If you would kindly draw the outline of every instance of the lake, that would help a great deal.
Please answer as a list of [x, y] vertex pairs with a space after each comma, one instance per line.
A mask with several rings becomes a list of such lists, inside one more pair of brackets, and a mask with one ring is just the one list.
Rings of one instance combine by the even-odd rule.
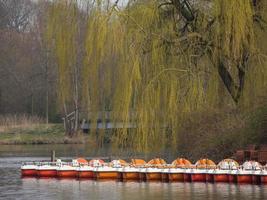
[[[55, 149], [58, 157], [63, 157], [67, 159], [78, 156], [92, 157], [96, 156], [101, 157], [116, 157], [121, 155], [121, 157], [132, 156], [131, 153], [125, 152], [119, 154], [115, 154], [107, 147], [96, 151], [91, 147], [84, 145], [0, 145], [0, 199], [19, 199], [23, 200], [36, 199], [65, 199], [103, 199], [118, 200], [122, 199], [131, 200], [139, 200], [144, 199], [148, 200], [167, 199], [226, 199], [267, 199], [267, 186], [261, 185], [249, 185], [200, 183], [174, 183], [152, 182], [131, 182], [109, 181], [82, 180], [66, 179], [47, 179], [25, 178], [20, 178], [20, 166], [22, 162], [40, 160], [49, 160], [51, 149]], [[161, 156], [166, 156], [168, 161], [173, 159], [173, 155], [162, 151]], [[137, 155], [145, 158], [149, 158], [155, 155], [151, 154], [149, 155]]]

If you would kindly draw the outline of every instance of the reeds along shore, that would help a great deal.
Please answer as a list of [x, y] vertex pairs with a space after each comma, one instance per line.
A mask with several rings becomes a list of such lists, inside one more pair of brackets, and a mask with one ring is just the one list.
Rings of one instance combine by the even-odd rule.
[[64, 162], [59, 159], [55, 162], [33, 162], [23, 163], [21, 167], [21, 173], [22, 177], [32, 177], [41, 178], [45, 177], [56, 178], [63, 178], [94, 179], [99, 180], [103, 179], [120, 180], [152, 181], [185, 182], [219, 182], [232, 183], [263, 184], [267, 184], [267, 165], [264, 166], [255, 161], [247, 161], [240, 165], [234, 160], [230, 159], [224, 159], [216, 165], [212, 160], [206, 159], [200, 159], [193, 165], [189, 160], [182, 158], [178, 158], [168, 165], [162, 158], [156, 158], [146, 162], [141, 159], [132, 159], [129, 163], [123, 160], [114, 160], [108, 163], [99, 159], [95, 159], [88, 161], [83, 158], [73, 159], [72, 162]]
[[9, 114], [11, 115], [0, 115], [0, 132], [8, 131], [8, 130], [16, 128], [21, 128], [21, 127], [25, 128], [29, 128], [37, 126], [45, 123], [45, 120], [42, 118], [38, 116], [34, 116], [26, 114], [19, 114], [13, 115]]

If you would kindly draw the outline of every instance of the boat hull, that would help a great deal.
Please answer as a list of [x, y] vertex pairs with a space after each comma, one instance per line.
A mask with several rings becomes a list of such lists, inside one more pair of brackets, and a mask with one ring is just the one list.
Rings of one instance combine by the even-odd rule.
[[147, 173], [145, 174], [146, 180], [161, 180], [161, 173], [157, 172], [150, 172], [152, 173]]
[[252, 176], [250, 175], [237, 175], [237, 183], [252, 183]]
[[40, 169], [42, 170], [37, 170], [37, 176], [40, 177], [57, 177], [57, 173], [56, 169]]
[[91, 179], [94, 178], [94, 174], [93, 171], [78, 171], [77, 176], [78, 174], [78, 178], [87, 178]]
[[261, 175], [261, 184], [267, 184], [267, 175]]
[[182, 173], [171, 173], [167, 175], [169, 176], [168, 177], [169, 181], [174, 181], [183, 182], [184, 180], [184, 174]]
[[261, 182], [261, 176], [259, 175], [253, 175], [252, 178], [252, 183], [255, 184], [260, 184]]
[[214, 175], [212, 174], [206, 174], [206, 182], [214, 182]]
[[142, 172], [140, 173], [139, 174], [139, 180], [144, 181], [146, 180], [146, 174]]
[[229, 182], [229, 175], [225, 174], [214, 174], [214, 182], [223, 182], [224, 183]]
[[137, 172], [123, 172], [122, 175], [123, 180], [139, 180], [140, 176], [139, 178], [139, 173]]
[[117, 172], [110, 172], [106, 171], [108, 172], [94, 172], [94, 174], [95, 178], [100, 179], [115, 179], [119, 178], [119, 173]]
[[191, 181], [194, 182], [206, 182], [206, 174], [202, 173], [204, 174], [198, 173], [194, 174], [191, 174]]
[[78, 173], [77, 172], [76, 170], [58, 170], [57, 172], [57, 176], [60, 178], [76, 178]]
[[235, 175], [231, 174], [227, 176], [229, 176], [228, 179], [229, 177], [229, 182], [232, 183], [236, 183], [237, 181], [237, 175]]
[[185, 182], [191, 182], [191, 174], [188, 174], [187, 173], [183, 174], [184, 183]]
[[37, 173], [36, 169], [21, 169], [21, 175], [24, 177], [28, 176], [29, 177], [33, 177], [37, 175]]
[[169, 175], [166, 173], [162, 173], [161, 175], [161, 179], [164, 183], [165, 182], [169, 181]]

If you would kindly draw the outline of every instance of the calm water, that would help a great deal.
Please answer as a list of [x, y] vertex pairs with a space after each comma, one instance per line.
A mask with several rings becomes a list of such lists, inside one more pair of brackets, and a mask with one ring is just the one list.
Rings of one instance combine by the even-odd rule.
[[84, 155], [89, 156], [114, 156], [108, 148], [96, 152], [85, 146], [79, 145], [59, 145], [55, 146], [45, 145], [39, 146], [0, 146], [0, 199], [58, 199], [106, 199], [115, 200], [119, 199], [134, 200], [138, 200], [145, 199], [149, 200], [166, 199], [250, 199], [267, 199], [267, 186], [249, 185], [223, 184], [187, 183], [136, 182], [101, 181], [85, 180], [82, 181], [67, 179], [62, 180], [54, 179], [50, 179], [20, 178], [20, 166], [22, 161], [41, 160], [49, 159], [50, 152], [51, 148], [56, 149], [57, 155], [65, 157], [69, 155], [72, 156]]

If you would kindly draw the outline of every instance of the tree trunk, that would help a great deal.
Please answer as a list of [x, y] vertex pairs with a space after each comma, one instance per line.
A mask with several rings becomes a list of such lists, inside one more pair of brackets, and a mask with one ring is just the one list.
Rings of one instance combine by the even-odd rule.
[[33, 117], [34, 113], [34, 105], [33, 92], [31, 92], [31, 114]]
[[225, 63], [221, 60], [219, 61], [218, 68], [218, 72], [227, 90], [231, 96], [235, 103], [238, 103], [244, 87], [245, 73], [245, 66], [247, 62], [247, 58], [246, 56], [243, 60], [243, 62], [237, 65], [238, 72], [238, 76], [239, 82], [238, 84], [235, 83], [230, 73], [225, 66]]
[[79, 77], [78, 76], [79, 74], [77, 65], [76, 64], [75, 73], [75, 92], [74, 96], [75, 100], [74, 98], [75, 108], [74, 124], [74, 132], [77, 133], [79, 124], [79, 90], [78, 83], [79, 79], [78, 81]]
[[48, 59], [49, 55], [48, 57], [48, 52], [46, 52], [46, 56], [45, 67], [45, 73], [46, 89], [46, 122], [47, 126], [49, 122], [49, 95], [48, 80]]
[[194, 14], [193, 13], [192, 9], [188, 1], [186, 0], [173, 0], [172, 2], [176, 9], [180, 11], [181, 15], [188, 21], [186, 22], [192, 22], [195, 18]]

